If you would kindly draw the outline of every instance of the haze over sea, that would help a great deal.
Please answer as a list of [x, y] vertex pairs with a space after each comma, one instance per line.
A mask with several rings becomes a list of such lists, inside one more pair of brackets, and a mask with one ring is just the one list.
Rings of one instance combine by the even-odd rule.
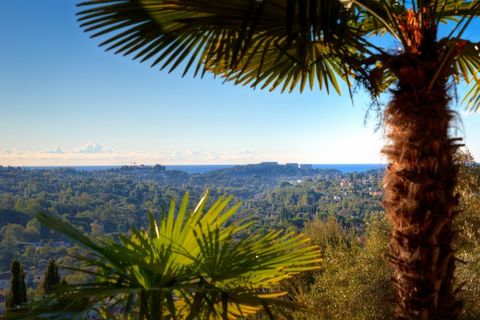
[[[335, 169], [345, 173], [360, 172], [377, 169], [385, 168], [385, 164], [312, 164], [313, 169]], [[231, 168], [237, 165], [234, 165], [223, 164], [225, 165], [165, 165], [167, 170], [177, 170], [189, 173], [203, 173], [215, 170]], [[115, 169], [122, 167], [120, 166], [28, 166], [23, 168], [38, 170], [44, 170], [62, 168], [70, 168], [82, 171], [91, 171]]]

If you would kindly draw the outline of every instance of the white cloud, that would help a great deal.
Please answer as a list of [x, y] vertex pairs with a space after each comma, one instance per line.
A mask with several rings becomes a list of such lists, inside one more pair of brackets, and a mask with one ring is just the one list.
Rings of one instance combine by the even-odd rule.
[[65, 152], [64, 150], [57, 146], [52, 149], [46, 151], [46, 153], [53, 154], [64, 154]]
[[90, 142], [74, 150], [75, 153], [108, 153], [113, 152], [113, 149], [109, 147], [104, 147], [98, 143], [94, 142]]
[[[214, 151], [193, 149], [177, 150], [167, 150], [155, 152], [125, 151], [120, 151], [104, 147], [97, 143], [89, 143], [81, 147], [69, 151], [56, 148], [46, 151], [27, 151], [11, 150], [0, 154], [0, 165], [25, 166], [64, 166], [87, 165], [123, 165], [142, 164], [151, 165], [156, 164], [171, 165], [176, 164], [180, 165], [193, 164], [239, 164], [258, 163], [262, 161], [277, 161], [281, 163], [289, 162], [312, 163], [375, 163], [385, 161], [379, 156], [373, 157], [368, 154], [375, 154], [379, 155], [380, 143], [372, 139], [365, 139], [364, 144], [355, 148], [346, 140], [333, 145], [326, 145], [321, 148], [312, 148], [305, 150], [274, 150], [257, 152], [249, 150]], [[365, 145], [371, 146], [366, 149]]]
[[259, 155], [251, 151], [215, 152], [204, 150], [177, 150], [158, 152], [118, 151], [111, 148], [106, 148], [97, 143], [89, 143], [81, 147], [68, 151], [56, 147], [46, 151], [32, 151], [6, 150], [0, 154], [0, 165], [25, 166], [53, 166], [60, 165], [64, 166], [85, 165], [112, 165], [149, 164], [232, 164], [253, 163], [275, 158], [270, 155]]
[[308, 148], [264, 150], [258, 151], [244, 150], [215, 151], [200, 149], [169, 150], [145, 152], [132, 150], [128, 151], [120, 151], [109, 147], [105, 147], [95, 142], [90, 142], [78, 148], [67, 150], [56, 147], [46, 151], [34, 151], [6, 150], [0, 154], [0, 165], [25, 166], [64, 166], [87, 165], [119, 165], [144, 164], [148, 165], [157, 164], [169, 165], [176, 164], [240, 164], [257, 163], [263, 161], [277, 161], [281, 163], [289, 162], [310, 163], [377, 163], [386, 161], [379, 152], [384, 142], [377, 137], [365, 133], [352, 143], [349, 135], [335, 142], [324, 144], [320, 147], [312, 146]]

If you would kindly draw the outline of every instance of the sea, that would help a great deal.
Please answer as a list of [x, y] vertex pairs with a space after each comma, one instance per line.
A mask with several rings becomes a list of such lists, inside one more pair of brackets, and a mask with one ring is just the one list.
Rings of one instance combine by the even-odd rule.
[[[363, 172], [372, 170], [385, 168], [386, 164], [312, 164], [312, 168], [317, 169], [333, 169], [338, 170], [344, 173]], [[167, 170], [177, 170], [192, 174], [197, 173], [204, 173], [215, 170], [231, 168], [236, 165], [231, 165], [225, 164], [223, 165], [165, 165]], [[122, 166], [109, 166], [106, 165], [102, 166], [67, 166], [69, 167], [61, 166], [28, 166], [23, 168], [35, 170], [45, 170], [63, 168], [69, 168], [81, 171], [92, 171], [116, 169], [120, 168]]]

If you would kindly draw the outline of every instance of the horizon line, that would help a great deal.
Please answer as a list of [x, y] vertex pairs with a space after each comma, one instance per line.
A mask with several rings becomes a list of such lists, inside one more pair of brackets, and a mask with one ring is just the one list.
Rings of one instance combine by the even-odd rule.
[[153, 164], [73, 164], [65, 165], [61, 164], [55, 165], [24, 165], [0, 164], [0, 167], [28, 167], [32, 168], [39, 167], [66, 167], [64, 168], [73, 167], [120, 167], [124, 166], [133, 167], [152, 167], [156, 165], [165, 166], [165, 167], [172, 166], [233, 166], [254, 165], [258, 165], [264, 163], [271, 163], [276, 162], [277, 165], [297, 164], [300, 165], [387, 165], [387, 163], [373, 162], [344, 163], [325, 163], [303, 162], [289, 162], [267, 161], [252, 163], [228, 163], [206, 164], [197, 163], [185, 164], [159, 164], [161, 163]]

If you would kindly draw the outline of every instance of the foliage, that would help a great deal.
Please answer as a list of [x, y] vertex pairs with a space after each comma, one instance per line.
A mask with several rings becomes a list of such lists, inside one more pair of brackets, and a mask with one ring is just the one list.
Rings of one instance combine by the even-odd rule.
[[51, 294], [57, 288], [60, 283], [61, 279], [60, 277], [58, 268], [56, 264], [55, 260], [50, 260], [46, 271], [44, 275], [43, 284], [42, 282], [43, 292], [45, 294]]
[[15, 310], [21, 305], [27, 301], [27, 291], [25, 283], [25, 274], [21, 265], [17, 260], [14, 260], [11, 265], [11, 275], [10, 288], [7, 297], [6, 306], [9, 311]]
[[103, 318], [113, 319], [121, 314], [138, 319], [191, 319], [198, 318], [221, 319], [232, 319], [255, 313], [261, 309], [269, 311], [271, 305], [298, 306], [278, 299], [286, 293], [277, 289], [278, 282], [300, 272], [317, 269], [320, 261], [318, 247], [306, 244], [308, 240], [300, 234], [275, 231], [264, 234], [251, 232], [252, 223], [246, 220], [231, 222], [231, 218], [239, 208], [239, 204], [229, 207], [231, 197], [221, 197], [206, 210], [208, 195], [204, 196], [193, 211], [188, 211], [188, 194], [186, 194], [178, 209], [172, 199], [168, 212], [157, 219], [150, 213], [148, 230], [132, 228], [129, 234], [120, 235], [119, 241], [91, 239], [68, 223], [58, 218], [43, 214], [37, 216], [40, 221], [84, 247], [88, 253], [76, 257], [89, 266], [82, 269], [69, 268], [97, 276], [96, 280], [90, 283], [69, 286], [23, 308], [24, 313], [15, 315], [14, 318], [31, 319], [38, 317], [54, 319], [88, 316], [92, 312]]
[[464, 319], [479, 319], [480, 317], [480, 246], [480, 167], [469, 152], [466, 150], [460, 153], [458, 161], [462, 163], [460, 174], [460, 180], [458, 190], [461, 196], [461, 212], [456, 220], [456, 226], [460, 229], [458, 242], [457, 246], [459, 251], [458, 258], [463, 261], [458, 267], [457, 275], [462, 286], [461, 294], [465, 304]]
[[71, 245], [69, 241], [41, 226], [34, 216], [36, 212], [30, 210], [34, 207], [46, 213], [63, 217], [94, 237], [113, 236], [125, 232], [132, 226], [139, 228], [147, 223], [146, 218], [148, 210], [158, 216], [161, 207], [166, 205], [170, 197], [178, 198], [182, 192], [189, 192], [193, 201], [199, 200], [206, 187], [210, 188], [212, 197], [222, 194], [231, 194], [242, 200], [243, 205], [235, 219], [241, 219], [247, 216], [255, 216], [255, 227], [263, 229], [274, 228], [287, 228], [293, 224], [298, 227], [317, 215], [326, 216], [337, 213], [342, 223], [360, 227], [371, 212], [379, 210], [381, 196], [380, 189], [381, 171], [373, 171], [361, 173], [343, 174], [335, 170], [301, 169], [278, 165], [247, 165], [212, 171], [201, 174], [189, 174], [178, 171], [160, 171], [152, 167], [126, 167], [112, 170], [84, 171], [68, 169], [28, 170], [8, 167], [0, 168], [0, 270], [6, 270], [14, 258], [18, 259], [27, 271], [31, 266], [38, 270], [46, 270], [49, 260], [54, 259], [60, 264], [71, 264], [67, 257]]
[[[389, 143], [383, 150], [388, 162], [384, 183], [384, 206], [392, 227], [389, 248], [397, 296], [396, 319], [457, 319], [463, 305], [457, 298], [455, 279], [455, 252], [452, 246], [454, 207], [458, 204], [454, 194], [458, 172], [452, 157], [459, 145], [448, 135], [453, 113], [448, 109], [451, 98], [449, 90], [461, 81], [474, 84], [465, 98], [470, 110], [480, 110], [480, 71], [479, 45], [465, 32], [473, 21], [480, 16], [480, 2], [467, 0], [396, 1], [360, 0], [228, 0], [218, 1], [196, 0], [97, 0], [80, 3], [79, 22], [86, 31], [104, 39], [101, 45], [118, 54], [129, 55], [142, 61], [153, 61], [152, 65], [171, 71], [179, 67], [184, 68], [184, 75], [193, 67], [195, 75], [210, 72], [236, 84], [293, 91], [296, 87], [302, 92], [307, 85], [312, 89], [317, 85], [328, 90], [330, 85], [340, 92], [339, 79], [344, 80], [351, 91], [354, 81], [364, 86], [375, 101], [383, 93], [392, 92], [392, 98], [384, 113]], [[439, 32], [441, 23], [446, 24], [447, 32]], [[294, 223], [300, 225], [300, 219], [292, 219]]]
[[[385, 253], [388, 241], [389, 227], [384, 214], [380, 212], [371, 217], [364, 233], [351, 228], [346, 229], [332, 215], [325, 220], [315, 220], [307, 223], [304, 232], [321, 250], [324, 255], [324, 262], [319, 270], [306, 273], [283, 284], [293, 301], [316, 307], [316, 312], [308, 314], [299, 312], [288, 314], [294, 319], [366, 319], [391, 319], [394, 306], [393, 301], [393, 288], [390, 282], [391, 273]], [[458, 217], [455, 222], [460, 231], [457, 241], [458, 255], [464, 262], [458, 266], [457, 279], [463, 285], [460, 293], [465, 305], [460, 319], [471, 320], [480, 318], [480, 289], [478, 285], [480, 281], [480, 167], [468, 152], [458, 152], [457, 157], [461, 171], [458, 189], [462, 199], [461, 207], [463, 211]]]
[[325, 262], [319, 271], [311, 273], [309, 281], [295, 282], [288, 284], [293, 300], [316, 307], [316, 312], [311, 314], [299, 312], [292, 314], [292, 319], [315, 319], [328, 320], [332, 319], [347, 320], [367, 320], [391, 319], [394, 306], [394, 292], [390, 279], [391, 273], [385, 253], [388, 241], [389, 229], [383, 213], [378, 213], [371, 218], [365, 233], [360, 237], [351, 230], [346, 230], [332, 218], [322, 221], [313, 221], [307, 225], [305, 233], [311, 237], [314, 243], [323, 248]]
[[[79, 21], [84, 30], [104, 39], [100, 45], [118, 54], [129, 55], [143, 62], [150, 61], [152, 66], [171, 71], [183, 67], [183, 76], [192, 70], [194, 76], [212, 72], [238, 84], [291, 91], [297, 88], [301, 91], [306, 87], [340, 91], [339, 80], [345, 81], [351, 87], [354, 79], [362, 83], [375, 97], [388, 89], [404, 76], [402, 68], [410, 64], [408, 59], [422, 54], [430, 54], [427, 41], [435, 41], [442, 45], [440, 52], [440, 63], [437, 67], [435, 76], [429, 80], [431, 85], [444, 74], [474, 85], [466, 98], [472, 109], [478, 109], [480, 100], [475, 97], [480, 84], [478, 74], [480, 63], [477, 44], [461, 37], [469, 25], [480, 13], [480, 9], [477, 1], [440, 0], [407, 2], [364, 0], [345, 1], [339, 0], [320, 0], [298, 1], [292, 0], [250, 1], [226, 0], [216, 3], [205, 0], [155, 1], [129, 0], [97, 0], [80, 3]], [[438, 23], [456, 21], [447, 36], [437, 40]], [[395, 39], [395, 49], [381, 47], [377, 38], [384, 38], [389, 45]], [[407, 59], [394, 59], [405, 54]], [[459, 15], [465, 18], [457, 19]]]

